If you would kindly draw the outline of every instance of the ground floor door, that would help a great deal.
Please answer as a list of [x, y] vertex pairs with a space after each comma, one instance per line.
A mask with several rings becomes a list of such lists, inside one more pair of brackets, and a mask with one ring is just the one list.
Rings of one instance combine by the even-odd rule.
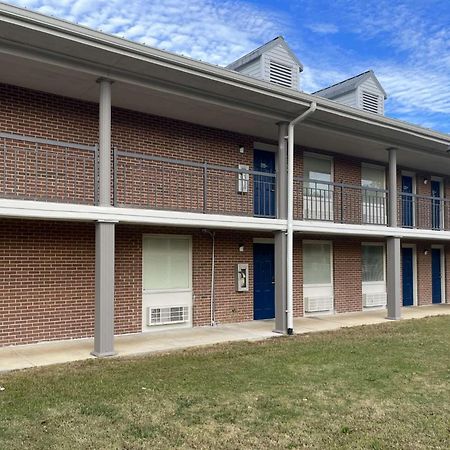
[[432, 251], [432, 303], [437, 304], [442, 302], [442, 265], [441, 248], [433, 248]]
[[275, 290], [274, 251], [274, 244], [264, 243], [254, 243], [253, 247], [254, 267], [254, 320], [270, 319], [275, 317]]
[[403, 247], [402, 250], [402, 286], [403, 302], [403, 306], [410, 306], [414, 305], [414, 255], [412, 247]]

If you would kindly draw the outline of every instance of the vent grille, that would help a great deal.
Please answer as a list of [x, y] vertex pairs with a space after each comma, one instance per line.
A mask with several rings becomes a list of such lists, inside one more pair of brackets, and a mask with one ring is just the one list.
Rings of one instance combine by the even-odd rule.
[[387, 302], [387, 295], [384, 291], [379, 293], [369, 293], [363, 294], [363, 305], [364, 307], [368, 307], [385, 306]]
[[333, 306], [333, 296], [319, 296], [317, 297], [305, 297], [305, 312], [321, 312], [328, 311], [332, 310]]
[[171, 324], [182, 323], [188, 322], [189, 318], [189, 306], [172, 306], [170, 307], [162, 307], [158, 308], [148, 307], [148, 320], [147, 322], [148, 326], [163, 325]]
[[380, 99], [379, 95], [375, 94], [366, 91], [362, 91], [362, 109], [369, 112], [378, 113], [380, 112], [380, 108], [379, 105]]
[[272, 83], [287, 87], [292, 87], [292, 68], [275, 62], [270, 60], [269, 67], [269, 79]]

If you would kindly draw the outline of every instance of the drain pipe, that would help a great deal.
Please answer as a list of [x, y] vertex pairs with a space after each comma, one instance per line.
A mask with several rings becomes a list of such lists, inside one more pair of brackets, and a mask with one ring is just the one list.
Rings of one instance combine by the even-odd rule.
[[210, 316], [211, 326], [216, 326], [215, 313], [215, 232], [210, 232], [212, 231], [203, 228], [202, 232], [207, 234], [211, 237], [212, 241], [212, 247], [211, 270], [211, 286], [210, 290], [211, 294], [210, 307]]
[[287, 182], [288, 198], [287, 225], [287, 280], [286, 284], [287, 296], [287, 334], [292, 336], [293, 332], [293, 200], [294, 178], [294, 131], [295, 125], [303, 121], [316, 111], [317, 105], [316, 101], [312, 101], [308, 110], [303, 113], [289, 123], [288, 128], [288, 178]]

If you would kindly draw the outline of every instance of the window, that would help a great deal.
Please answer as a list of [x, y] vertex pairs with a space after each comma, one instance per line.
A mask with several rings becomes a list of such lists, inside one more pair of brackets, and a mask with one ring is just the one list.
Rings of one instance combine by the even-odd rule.
[[385, 171], [384, 167], [363, 165], [362, 168], [361, 184], [363, 188], [362, 192], [363, 212], [363, 223], [378, 224], [383, 225], [387, 223], [386, 210], [385, 176]]
[[145, 236], [143, 242], [144, 267], [143, 282], [144, 290], [159, 290], [190, 289], [190, 239], [186, 237], [167, 237]]
[[304, 284], [331, 284], [331, 244], [323, 242], [311, 243], [307, 243], [303, 242], [303, 262]]
[[333, 187], [331, 183], [332, 175], [332, 160], [328, 158], [324, 158], [309, 156], [304, 156], [304, 218], [318, 220], [333, 220]]
[[384, 282], [384, 247], [381, 245], [362, 245], [362, 282]]

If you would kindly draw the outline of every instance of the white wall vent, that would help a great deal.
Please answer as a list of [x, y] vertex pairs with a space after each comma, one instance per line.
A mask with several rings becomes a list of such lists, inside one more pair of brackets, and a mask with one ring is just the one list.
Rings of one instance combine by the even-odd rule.
[[363, 306], [366, 307], [370, 307], [385, 306], [387, 302], [387, 294], [384, 292], [380, 292], [376, 293], [367, 293], [363, 294]]
[[331, 311], [333, 308], [333, 297], [329, 296], [317, 296], [312, 297], [305, 297], [304, 302], [305, 300], [305, 312], [309, 313], [310, 312], [320, 312]]
[[380, 113], [380, 96], [376, 94], [368, 92], [369, 91], [362, 91], [362, 109], [366, 111], [376, 113]]
[[270, 59], [269, 66], [269, 81], [276, 84], [287, 87], [292, 87], [293, 84], [292, 67], [286, 66], [282, 64], [276, 62]]
[[175, 324], [180, 323], [184, 323], [189, 321], [189, 306], [172, 306], [168, 307], [147, 307], [147, 326], [164, 325]]

